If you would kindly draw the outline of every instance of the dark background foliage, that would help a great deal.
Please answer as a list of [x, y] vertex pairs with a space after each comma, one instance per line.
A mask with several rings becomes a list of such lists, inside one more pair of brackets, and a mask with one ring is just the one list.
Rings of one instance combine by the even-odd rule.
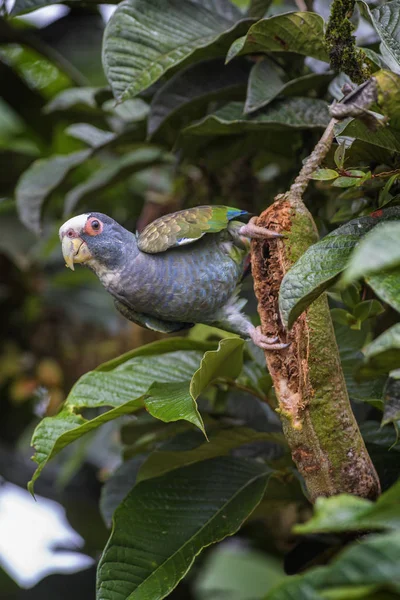
[[[350, 598], [391, 599], [400, 595], [399, 499], [397, 430], [399, 417], [399, 247], [400, 106], [399, 1], [357, 4], [348, 26], [365, 52], [363, 67], [377, 78], [384, 93], [371, 108], [378, 123], [373, 132], [363, 120], [347, 118], [337, 125], [335, 142], [320, 170], [316, 172], [305, 199], [322, 237], [336, 230], [337, 249], [322, 241], [293, 273], [300, 290], [293, 311], [305, 309], [318, 285], [328, 290], [343, 369], [353, 407], [385, 493], [377, 504], [345, 496], [320, 502], [311, 521], [312, 509], [281, 432], [273, 389], [261, 354], [219, 331], [197, 325], [185, 340], [175, 341], [127, 323], [115, 313], [112, 303], [88, 269], [65, 270], [56, 233], [66, 217], [93, 209], [109, 214], [128, 228], [140, 230], [158, 216], [183, 208], [212, 203], [239, 206], [257, 215], [290, 185], [329, 121], [328, 105], [343, 98], [343, 85], [355, 87], [355, 74], [331, 71], [324, 33], [331, 2], [250, 1], [231, 3], [227, 0], [127, 1], [115, 11], [104, 33], [106, 12], [94, 2], [71, 1], [53, 22], [29, 21], [25, 13], [51, 4], [41, 0], [16, 0], [14, 7], [3, 6], [0, 29], [0, 472], [4, 481], [24, 488], [33, 475], [31, 437], [37, 425], [34, 441], [41, 469], [52, 458], [35, 484], [35, 494], [61, 502], [70, 525], [84, 538], [82, 551], [97, 564], [108, 540], [97, 574], [97, 598], [158, 598], [218, 600]], [[18, 588], [0, 555], [0, 598], [28, 600], [39, 598], [95, 598], [95, 566], [74, 574], [51, 574], [28, 590]], [[115, 592], [116, 571], [105, 572], [115, 546], [125, 549], [121, 592]], [[144, 30], [140, 39], [119, 33], [148, 19], [159, 34], [157, 48]], [[373, 213], [392, 222], [361, 229], [362, 240], [341, 280], [364, 218]], [[156, 562], [149, 565], [142, 548], [126, 546], [125, 530], [133, 540], [141, 538]], [[253, 318], [258, 321], [250, 277], [242, 286]], [[165, 565], [156, 585], [150, 579], [156, 566]], [[120, 64], [122, 52], [141, 60]], [[75, 441], [58, 454], [72, 429]], [[340, 38], [340, 23], [331, 21], [330, 31]], [[143, 584], [142, 592], [129, 587], [130, 578]], [[310, 267], [322, 277], [310, 285]], [[212, 377], [200, 361], [205, 351]], [[105, 363], [130, 350], [128, 359]], [[114, 530], [110, 539], [111, 516], [116, 509]], [[165, 379], [164, 372], [176, 372], [185, 374]], [[121, 389], [127, 383], [132, 386], [125, 397]], [[190, 572], [182, 577], [203, 547]], [[185, 405], [173, 404], [179, 394]], [[210, 443], [202, 435], [203, 421]], [[150, 399], [142, 400], [152, 384]]]

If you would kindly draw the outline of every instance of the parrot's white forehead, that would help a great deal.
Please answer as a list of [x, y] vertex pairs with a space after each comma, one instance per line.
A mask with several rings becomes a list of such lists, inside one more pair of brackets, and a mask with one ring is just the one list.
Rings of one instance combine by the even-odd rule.
[[59, 234], [60, 240], [66, 232], [71, 229], [79, 233], [83, 230], [86, 224], [89, 214], [83, 214], [73, 217], [67, 221], [59, 228]]

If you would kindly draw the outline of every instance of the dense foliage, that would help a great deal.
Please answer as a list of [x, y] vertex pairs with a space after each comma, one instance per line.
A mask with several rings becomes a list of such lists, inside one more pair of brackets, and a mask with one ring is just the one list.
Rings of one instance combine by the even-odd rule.
[[[52, 3], [45, 0], [16, 0], [10, 17], [0, 19], [0, 70], [2, 81], [0, 112], [1, 257], [7, 294], [0, 296], [1, 309], [8, 317], [1, 334], [8, 344], [1, 359], [0, 386], [11, 405], [31, 399], [38, 384], [51, 403], [32, 436], [37, 466], [30, 488], [53, 457], [63, 484], [77, 471], [106, 428], [121, 461], [108, 462], [99, 505], [110, 534], [97, 568], [97, 600], [157, 600], [183, 591], [184, 598], [239, 600], [388, 599], [400, 597], [400, 503], [398, 427], [400, 419], [400, 27], [400, 0], [374, 5], [360, 1], [342, 22], [329, 21], [330, 40], [325, 39], [330, 4], [319, 2], [316, 10], [300, 11], [291, 2], [255, 0], [233, 4], [230, 0], [123, 0], [105, 27], [101, 50], [95, 41], [86, 42], [98, 62], [101, 51], [106, 83], [99, 68], [89, 68], [74, 47], [28, 26], [18, 15]], [[370, 75], [377, 89], [374, 104], [337, 121], [333, 145], [304, 197], [323, 238], [303, 255], [285, 277], [280, 292], [281, 316], [287, 327], [320, 295], [327, 291], [348, 392], [370, 455], [380, 476], [383, 493], [376, 503], [344, 494], [318, 500], [312, 508], [301, 477], [294, 467], [276, 412], [276, 399], [261, 351], [224, 332], [196, 325], [186, 337], [164, 337], [145, 345], [137, 333], [127, 338], [97, 283], [87, 271], [64, 272], [57, 236], [58, 226], [69, 216], [93, 209], [109, 214], [129, 228], [141, 228], [155, 217], [180, 208], [213, 203], [242, 207], [257, 215], [289, 186], [330, 121], [329, 106]], [[70, 1], [69, 29], [82, 17], [99, 18], [96, 5]], [[332, 47], [347, 35], [347, 47], [339, 62], [343, 72], [331, 71]], [[35, 349], [35, 375], [15, 366], [27, 347]], [[250, 279], [243, 285], [251, 313], [257, 318]], [[201, 550], [235, 534], [236, 545], [227, 541], [203, 554], [188, 573]], [[122, 349], [128, 352], [96, 366]], [[64, 403], [61, 393], [74, 383]], [[357, 26], [357, 50], [351, 33]], [[356, 61], [363, 63], [354, 78]], [[10, 408], [10, 424], [17, 414]]]

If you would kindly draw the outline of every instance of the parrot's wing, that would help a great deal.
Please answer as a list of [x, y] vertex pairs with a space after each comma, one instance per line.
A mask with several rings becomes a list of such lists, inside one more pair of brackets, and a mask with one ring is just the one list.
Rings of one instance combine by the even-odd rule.
[[251, 215], [246, 211], [229, 207], [215, 205], [217, 206], [201, 206], [172, 213], [159, 218], [147, 226], [141, 233], [138, 238], [138, 247], [142, 252], [154, 254], [160, 253], [172, 248], [192, 243], [208, 233], [217, 233], [227, 228], [229, 221], [239, 218], [249, 217]]

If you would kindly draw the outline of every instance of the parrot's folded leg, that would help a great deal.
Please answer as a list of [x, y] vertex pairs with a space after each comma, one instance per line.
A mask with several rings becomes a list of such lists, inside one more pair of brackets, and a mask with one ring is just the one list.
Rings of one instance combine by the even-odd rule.
[[119, 312], [127, 319], [145, 328], [162, 333], [171, 333], [192, 327], [193, 323], [174, 322], [166, 321], [141, 313], [136, 312], [131, 309], [121, 302], [115, 299], [114, 303]]
[[266, 239], [272, 239], [284, 237], [279, 233], [256, 225], [257, 217], [253, 217], [247, 224], [241, 226], [239, 230], [239, 234], [253, 239], [257, 239], [261, 240]]
[[265, 350], [283, 350], [291, 344], [279, 342], [279, 338], [270, 338], [261, 333], [261, 327], [255, 327], [247, 316], [241, 312], [244, 301], [238, 298], [236, 293], [227, 304], [219, 310], [213, 323], [208, 323], [226, 330], [237, 334], [246, 339], [251, 339], [255, 345]]
[[270, 338], [261, 333], [261, 327], [254, 327], [250, 332], [251, 339], [255, 345], [263, 349], [268, 350], [282, 350], [286, 348], [291, 344], [287, 343], [277, 343], [279, 338]]

